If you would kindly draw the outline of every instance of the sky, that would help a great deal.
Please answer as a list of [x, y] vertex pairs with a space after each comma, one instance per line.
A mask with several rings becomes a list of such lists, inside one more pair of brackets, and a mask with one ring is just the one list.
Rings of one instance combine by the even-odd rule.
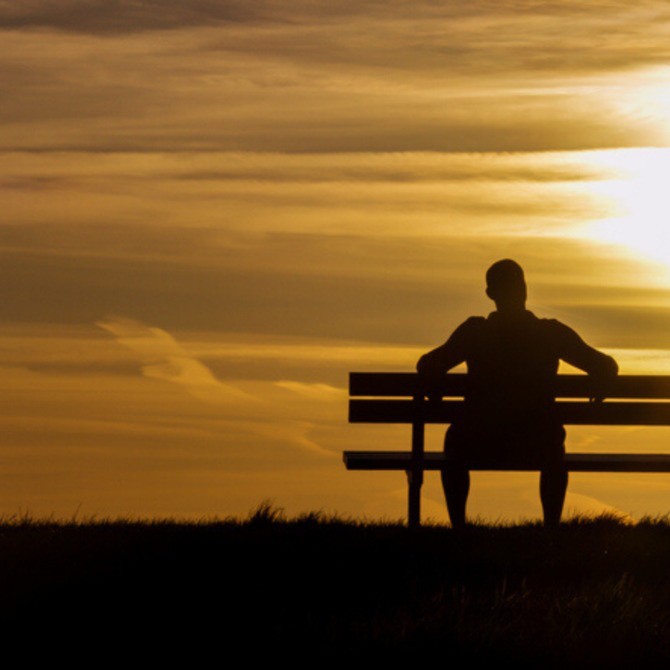
[[[0, 516], [208, 518], [245, 515], [265, 499], [292, 515], [316, 510], [356, 518], [400, 520], [406, 512], [406, 486], [403, 474], [346, 472], [343, 449], [406, 449], [408, 428], [346, 423], [349, 371], [412, 371], [420, 354], [439, 344], [467, 317], [493, 310], [484, 293], [484, 271], [495, 260], [514, 257], [526, 270], [531, 311], [570, 324], [591, 344], [617, 357], [622, 373], [670, 373], [670, 250], [667, 176], [670, 172], [670, 5], [661, 1], [497, 1], [155, 0], [0, 0], [0, 133], [2, 204], [0, 231]], [[566, 503], [569, 514], [613, 510], [635, 518], [666, 513], [670, 481], [664, 474], [574, 474]], [[537, 474], [479, 473], [473, 480], [470, 514], [487, 521], [538, 517]], [[569, 428], [567, 448], [572, 451], [667, 451], [668, 428]], [[447, 517], [436, 473], [424, 485], [424, 516], [443, 523]], [[427, 448], [440, 450], [444, 428], [429, 429]]]

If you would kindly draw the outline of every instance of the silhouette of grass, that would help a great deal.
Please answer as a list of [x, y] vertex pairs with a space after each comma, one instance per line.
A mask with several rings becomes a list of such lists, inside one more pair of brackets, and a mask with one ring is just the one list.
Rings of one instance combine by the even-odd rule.
[[371, 652], [376, 654], [439, 653], [450, 660], [509, 660], [548, 667], [613, 667], [670, 661], [670, 524], [667, 518], [647, 518], [633, 525], [613, 516], [571, 519], [551, 533], [535, 522], [511, 526], [478, 524], [459, 532], [434, 524], [412, 532], [397, 522], [368, 523], [313, 511], [290, 519], [266, 500], [244, 519], [203, 519], [199, 521], [106, 519], [38, 520], [23, 515], [0, 522], [0, 627], [7, 635], [18, 630], [83, 635], [90, 640], [161, 640], [229, 650], [243, 650], [247, 657], [267, 652], [276, 655], [312, 649], [326, 655]]

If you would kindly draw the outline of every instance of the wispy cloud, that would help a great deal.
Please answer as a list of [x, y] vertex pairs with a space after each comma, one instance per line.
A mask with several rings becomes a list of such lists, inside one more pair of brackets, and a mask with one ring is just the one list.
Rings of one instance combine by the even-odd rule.
[[[0, 146], [19, 149], [160, 150], [381, 151], [443, 150], [457, 151], [574, 149], [658, 144], [661, 112], [637, 104], [636, 73], [664, 66], [670, 58], [670, 9], [661, 1], [638, 3], [453, 2], [297, 2], [127, 1], [110, 3], [102, 0], [35, 1], [0, 4], [0, 23], [5, 48], [0, 61], [0, 92], [5, 100], [0, 116], [4, 125]], [[48, 51], [48, 60], [33, 56]]]
[[138, 354], [142, 362], [142, 373], [147, 377], [182, 385], [188, 393], [201, 400], [214, 403], [247, 402], [256, 400], [251, 395], [231, 385], [223, 383], [217, 379], [209, 368], [183, 349], [171, 335], [162, 329], [147, 326], [134, 320], [115, 317], [111, 317], [98, 322], [99, 326], [113, 334], [120, 343]]
[[139, 2], [123, 0], [112, 3], [101, 0], [27, 0], [19, 4], [8, 1], [0, 3], [0, 26], [19, 29], [33, 27], [51, 28], [67, 31], [97, 34], [116, 34], [212, 25], [233, 21], [237, 23], [261, 19], [267, 12], [264, 2], [250, 3], [239, 0], [227, 0], [220, 2], [209, 0], [197, 0], [187, 3], [176, 0], [146, 0]]
[[[539, 69], [549, 74], [558, 70], [629, 68], [639, 63], [667, 61], [667, 19], [670, 12], [663, 0], [649, 0], [632, 4], [623, 0], [582, 2], [573, 0], [549, 3], [532, 0], [510, 0], [437, 3], [427, 0], [412, 2], [365, 0], [337, 2], [302, 0], [286, 3], [258, 0], [252, 3], [242, 0], [196, 0], [186, 3], [176, 0], [119, 1], [112, 3], [102, 0], [24, 0], [19, 3], [8, 1], [0, 3], [0, 28], [21, 30], [41, 28], [91, 35], [121, 35], [157, 31], [174, 31], [198, 28], [229, 28], [219, 48], [258, 53], [258, 41], [263, 40], [263, 52], [283, 57], [354, 64], [373, 64], [379, 67], [418, 70], [443, 67], [446, 62], [453, 68]], [[606, 38], [594, 41], [594, 32]], [[247, 39], [243, 40], [239, 29], [244, 29]]]
[[565, 513], [566, 517], [575, 516], [596, 516], [604, 514], [610, 514], [626, 522], [634, 522], [633, 517], [616, 507], [602, 501], [595, 497], [583, 494], [575, 493], [570, 491], [566, 494], [565, 505]]
[[[192, 396], [204, 402], [220, 405], [226, 408], [226, 416], [236, 424], [238, 431], [294, 446], [322, 456], [333, 457], [333, 452], [322, 446], [310, 436], [317, 425], [314, 417], [309, 418], [304, 408], [275, 396], [272, 385], [255, 385], [261, 393], [253, 395], [235, 386], [221, 382], [210, 369], [178, 343], [176, 339], [164, 330], [147, 326], [137, 321], [118, 317], [110, 317], [96, 324], [114, 335], [119, 343], [135, 352], [143, 363], [141, 370], [145, 377], [179, 385]], [[286, 381], [274, 385], [274, 387], [316, 400], [332, 400], [340, 397], [341, 392], [327, 385]]]
[[330, 401], [343, 398], [347, 395], [344, 389], [334, 387], [330, 385], [321, 383], [309, 383], [287, 380], [276, 382], [276, 386], [290, 391], [300, 396], [312, 399]]

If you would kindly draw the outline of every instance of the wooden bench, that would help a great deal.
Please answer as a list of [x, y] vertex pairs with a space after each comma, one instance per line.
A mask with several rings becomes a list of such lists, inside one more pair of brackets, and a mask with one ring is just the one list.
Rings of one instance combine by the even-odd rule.
[[[420, 526], [420, 496], [424, 470], [441, 470], [447, 463], [447, 456], [441, 452], [424, 452], [424, 424], [450, 424], [463, 410], [463, 397], [467, 390], [468, 374], [449, 373], [445, 375], [441, 389], [443, 399], [437, 403], [424, 398], [417, 373], [350, 373], [349, 421], [356, 423], [394, 423], [411, 425], [411, 451], [344, 451], [344, 462], [348, 470], [398, 470], [406, 472], [408, 479], [408, 525], [414, 528]], [[670, 376], [618, 376], [607, 390], [607, 400], [595, 403], [588, 400], [594, 393], [587, 375], [557, 375], [555, 388], [556, 412], [564, 425], [607, 425], [670, 426]], [[670, 472], [670, 454], [628, 453], [569, 453], [564, 457], [568, 471], [593, 472]], [[538, 466], [505, 467], [468, 463], [471, 470], [538, 470]]]

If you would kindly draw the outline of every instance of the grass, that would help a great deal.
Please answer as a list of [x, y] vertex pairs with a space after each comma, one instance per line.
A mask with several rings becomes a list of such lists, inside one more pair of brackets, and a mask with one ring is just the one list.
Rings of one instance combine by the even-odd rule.
[[38, 638], [48, 631], [58, 639], [74, 634], [88, 640], [147, 643], [159, 640], [172, 646], [242, 650], [248, 658], [271, 651], [272, 655], [318, 652], [321, 658], [370, 652], [387, 655], [438, 653], [449, 659], [495, 661], [508, 658], [518, 665], [542, 663], [544, 667], [621, 667], [670, 661], [670, 524], [667, 519], [647, 519], [632, 525], [610, 516], [573, 519], [551, 533], [535, 523], [512, 526], [474, 526], [461, 533], [436, 525], [410, 532], [399, 523], [366, 523], [311, 512], [291, 519], [264, 502], [245, 519], [204, 520], [200, 522], [107, 520], [32, 520], [28, 517], [9, 519], [0, 524], [0, 630], [10, 637], [13, 631], [29, 631]]

